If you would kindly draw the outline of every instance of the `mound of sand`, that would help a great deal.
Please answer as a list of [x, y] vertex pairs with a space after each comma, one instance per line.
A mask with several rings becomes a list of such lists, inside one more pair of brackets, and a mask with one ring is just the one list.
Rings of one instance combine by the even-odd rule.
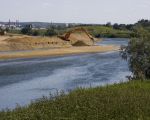
[[70, 47], [71, 45], [66, 41], [64, 41], [57, 37], [37, 37], [27, 36], [23, 36], [21, 37], [10, 37], [4, 40], [0, 41], [0, 51], [7, 51], [26, 50], [41, 49], [51, 48], [66, 47]]
[[87, 34], [83, 32], [75, 32], [70, 35], [68, 39], [70, 40], [68, 41], [66, 41], [56, 36], [52, 37], [37, 37], [21, 35], [4, 36], [0, 36], [0, 51], [10, 51], [27, 50], [41, 49], [54, 48], [68, 47], [75, 46], [88, 46], [93, 45], [93, 41], [89, 38]]
[[93, 41], [85, 34], [87, 33], [79, 32], [77, 33], [72, 33], [69, 38], [70, 41], [72, 45], [76, 43], [78, 42], [76, 41], [81, 41], [85, 44], [82, 45], [86, 44], [84, 45], [93, 45]]

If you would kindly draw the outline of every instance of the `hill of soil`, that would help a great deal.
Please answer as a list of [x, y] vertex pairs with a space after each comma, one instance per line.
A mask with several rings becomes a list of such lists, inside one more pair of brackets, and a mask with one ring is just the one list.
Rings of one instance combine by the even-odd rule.
[[21, 35], [4, 36], [0, 36], [0, 51], [10, 51], [27, 50], [41, 49], [56, 48], [66, 47], [77, 46], [88, 46], [93, 45], [93, 41], [83, 32], [74, 32], [76, 33], [72, 33], [69, 37], [69, 41], [66, 41], [56, 36], [50, 37], [37, 37]]
[[84, 43], [86, 45], [93, 45], [93, 41], [85, 34], [87, 33], [79, 32], [77, 33], [72, 33], [69, 38], [70, 41], [72, 45], [78, 42], [78, 41], [82, 41], [82, 43]]

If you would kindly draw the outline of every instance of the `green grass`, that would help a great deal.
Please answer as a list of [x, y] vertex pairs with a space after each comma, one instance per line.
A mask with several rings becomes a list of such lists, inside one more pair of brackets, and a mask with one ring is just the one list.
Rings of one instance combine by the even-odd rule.
[[60, 96], [53, 98], [53, 100], [49, 100], [48, 98], [44, 98], [31, 104], [28, 106], [23, 108], [19, 108], [19, 107], [12, 111], [6, 111], [0, 112], [0, 120], [150, 120], [150, 81], [130, 81], [132, 82], [118, 84], [102, 87], [93, 88], [85, 89], [78, 89], [69, 93], [68, 95], [61, 94]]
[[86, 28], [93, 36], [98, 37], [102, 37], [117, 38], [129, 38], [131, 36], [132, 32], [127, 30], [118, 30], [111, 28], [113, 27], [99, 26], [87, 26], [83, 27]]

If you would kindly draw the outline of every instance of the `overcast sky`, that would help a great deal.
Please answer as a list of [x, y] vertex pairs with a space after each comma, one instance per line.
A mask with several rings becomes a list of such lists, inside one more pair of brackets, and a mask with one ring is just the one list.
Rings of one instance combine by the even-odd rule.
[[17, 19], [17, 20], [22, 21], [29, 21], [56, 22], [63, 22], [82, 23], [104, 23], [109, 22], [116, 23], [133, 23], [143, 18], [146, 19], [150, 19], [150, 0], [0, 0], [0, 21], [7, 21], [10, 19], [14, 21]]

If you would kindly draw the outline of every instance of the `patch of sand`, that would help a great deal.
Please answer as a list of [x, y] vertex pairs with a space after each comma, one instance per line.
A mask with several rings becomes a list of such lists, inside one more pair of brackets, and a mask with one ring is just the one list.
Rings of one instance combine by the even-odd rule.
[[28, 51], [24, 52], [11, 52], [0, 54], [0, 59], [7, 59], [22, 58], [31, 58], [45, 56], [57, 56], [64, 55], [75, 54], [90, 53], [106, 52], [109, 51], [115, 51], [119, 50], [119, 47], [117, 46], [109, 45], [107, 46], [91, 46], [77, 47], [61, 48], [54, 49], [40, 50], [34, 50], [27, 52]]
[[66, 41], [62, 40], [59, 38], [55, 36], [56, 37], [40, 37], [26, 36], [18, 37], [14, 36], [16, 37], [5, 37], [5, 39], [0, 37], [1, 38], [0, 45], [0, 51], [12, 51], [27, 50], [41, 49], [50, 48], [65, 47], [70, 47], [71, 45]]

